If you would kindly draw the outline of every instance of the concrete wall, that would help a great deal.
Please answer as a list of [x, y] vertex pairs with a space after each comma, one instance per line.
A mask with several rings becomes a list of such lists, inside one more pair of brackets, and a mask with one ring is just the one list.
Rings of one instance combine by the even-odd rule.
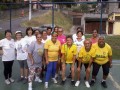
[[120, 35], [120, 21], [118, 22], [114, 22], [113, 27], [113, 34], [116, 35]]

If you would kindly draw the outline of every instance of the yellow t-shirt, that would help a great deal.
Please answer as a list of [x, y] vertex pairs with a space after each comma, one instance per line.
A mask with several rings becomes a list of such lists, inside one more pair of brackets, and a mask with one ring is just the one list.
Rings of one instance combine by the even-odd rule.
[[106, 43], [105, 42], [105, 47], [101, 48], [98, 46], [98, 43], [94, 44], [93, 47], [94, 47], [96, 52], [95, 53], [95, 58], [94, 62], [95, 62], [100, 65], [102, 65], [108, 62], [109, 60], [108, 56], [112, 56], [112, 50], [110, 46]]
[[48, 49], [48, 60], [51, 61], [57, 61], [58, 59], [59, 52], [61, 45], [59, 41], [57, 40], [55, 44], [50, 40], [49, 40], [45, 43], [44, 48], [44, 49]]
[[70, 48], [66, 45], [68, 44], [63, 44], [61, 49], [61, 53], [64, 54], [65, 54], [65, 58], [63, 59], [65, 59], [65, 63], [73, 63], [73, 56], [77, 54], [77, 47], [74, 43]]
[[83, 46], [80, 51], [79, 54], [79, 58], [82, 58], [82, 63], [89, 63], [90, 59], [95, 57], [95, 50], [92, 46], [89, 52], [86, 51], [84, 46]]

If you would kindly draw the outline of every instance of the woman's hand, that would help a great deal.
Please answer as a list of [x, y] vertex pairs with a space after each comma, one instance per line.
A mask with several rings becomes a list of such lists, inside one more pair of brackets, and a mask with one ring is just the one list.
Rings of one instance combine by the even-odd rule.
[[34, 60], [31, 60], [31, 66], [34, 65]]
[[49, 63], [48, 59], [47, 61], [46, 59], [46, 65], [50, 64]]

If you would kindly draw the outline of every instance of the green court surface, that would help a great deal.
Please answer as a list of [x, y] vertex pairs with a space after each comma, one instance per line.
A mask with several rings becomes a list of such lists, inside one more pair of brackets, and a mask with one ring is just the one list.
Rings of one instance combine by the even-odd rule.
[[[96, 84], [94, 86], [90, 88], [86, 88], [84, 83], [84, 79], [83, 79], [85, 75], [84, 68], [83, 69], [81, 75], [81, 83], [79, 87], [75, 87], [71, 86], [70, 81], [70, 79], [67, 79], [67, 81], [65, 85], [63, 86], [60, 85], [61, 79], [59, 76], [58, 83], [59, 84], [53, 84], [53, 83], [50, 79], [49, 88], [46, 90], [120, 90], [120, 61], [118, 61], [114, 60], [113, 62], [113, 66], [110, 71], [109, 78], [108, 76], [107, 82], [108, 88], [106, 89], [103, 88], [100, 83], [102, 79], [102, 71], [100, 68], [99, 75], [98, 73]], [[4, 63], [0, 62], [0, 69], [1, 67], [0, 74], [0, 90], [28, 90], [28, 84], [23, 84], [22, 82], [18, 83], [17, 80], [18, 79], [20, 75], [19, 72], [20, 74], [19, 69], [19, 65], [17, 61], [15, 61], [13, 67], [13, 78], [17, 81], [9, 85], [7, 85], [4, 83], [3, 68], [3, 64]], [[33, 90], [45, 90], [44, 87], [44, 80], [43, 78], [43, 83], [38, 83], [34, 82], [33, 85]], [[68, 75], [69, 73], [69, 65], [67, 68], [66, 74]]]

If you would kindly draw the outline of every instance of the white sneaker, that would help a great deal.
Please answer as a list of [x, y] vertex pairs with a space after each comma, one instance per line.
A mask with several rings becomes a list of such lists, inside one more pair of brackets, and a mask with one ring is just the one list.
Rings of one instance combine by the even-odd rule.
[[38, 76], [37, 78], [36, 76], [35, 81], [41, 83], [42, 81]]
[[80, 83], [80, 81], [77, 81], [75, 84], [76, 87], [78, 87]]
[[28, 87], [28, 90], [32, 90], [32, 87]]
[[45, 87], [47, 90], [48, 86], [48, 82], [45, 82]]
[[12, 82], [13, 84], [14, 80], [15, 79], [10, 78], [9, 77], [10, 82]]
[[32, 90], [32, 82], [31, 82], [29, 83], [28, 84], [28, 90]]
[[55, 78], [52, 78], [53, 81], [56, 85], [57, 81]]
[[6, 79], [5, 82], [8, 86], [10, 83], [9, 79]]
[[55, 74], [55, 78], [58, 78], [58, 74]]
[[90, 88], [90, 85], [88, 81], [85, 81], [85, 84], [87, 88]]

